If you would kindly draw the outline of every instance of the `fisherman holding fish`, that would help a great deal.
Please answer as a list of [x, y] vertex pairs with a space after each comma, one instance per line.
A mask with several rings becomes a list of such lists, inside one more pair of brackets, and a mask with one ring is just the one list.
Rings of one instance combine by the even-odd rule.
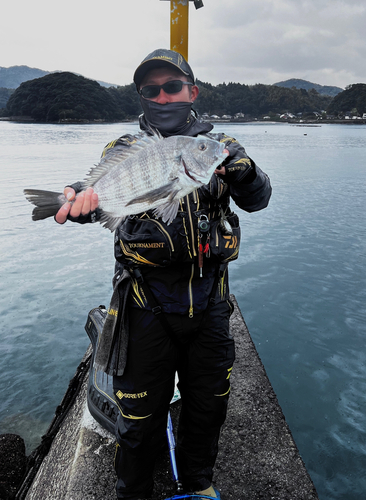
[[[159, 48], [149, 54], [136, 69], [134, 79], [143, 110], [140, 120], [141, 134], [123, 136], [107, 145], [96, 171], [91, 172], [89, 181], [68, 186], [54, 210], [56, 222], [63, 224], [67, 219], [81, 223], [99, 220], [115, 232], [116, 274], [114, 280], [114, 292], [102, 337], [109, 339], [96, 355], [96, 360], [113, 379], [115, 398], [120, 411], [116, 426], [117, 447], [115, 461], [118, 499], [145, 499], [152, 495], [154, 461], [165, 435], [169, 406], [174, 390], [176, 371], [182, 403], [177, 442], [178, 468], [185, 491], [220, 498], [218, 490], [212, 485], [213, 469], [217, 455], [220, 430], [225, 420], [230, 388], [230, 377], [235, 357], [233, 340], [229, 330], [229, 319], [233, 309], [229, 296], [228, 263], [238, 257], [240, 238], [239, 218], [230, 208], [230, 197], [243, 211], [252, 212], [266, 208], [271, 194], [270, 181], [235, 139], [222, 133], [212, 133], [213, 125], [198, 120], [192, 106], [199, 93], [191, 67], [179, 53]], [[126, 192], [135, 190], [136, 176], [147, 178], [145, 189], [141, 187], [124, 202], [125, 211], [115, 211], [108, 197], [117, 184]], [[138, 161], [148, 166], [142, 175], [133, 164], [117, 178], [118, 158], [122, 153], [131, 163], [145, 154], [150, 157]], [[149, 140], [155, 143], [154, 161], [149, 165], [151, 158]], [[165, 179], [157, 181], [161, 167], [166, 172]], [[173, 143], [177, 136], [189, 142]], [[161, 152], [165, 143], [171, 152]], [[102, 187], [112, 175], [107, 188]]]

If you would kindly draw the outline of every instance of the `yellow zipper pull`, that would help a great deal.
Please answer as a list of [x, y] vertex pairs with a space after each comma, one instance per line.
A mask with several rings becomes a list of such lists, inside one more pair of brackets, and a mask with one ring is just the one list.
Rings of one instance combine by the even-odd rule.
[[188, 290], [190, 303], [189, 312], [189, 318], [193, 318], [193, 301], [192, 286], [192, 282], [194, 274], [194, 263], [192, 263], [191, 272], [191, 274], [188, 285]]

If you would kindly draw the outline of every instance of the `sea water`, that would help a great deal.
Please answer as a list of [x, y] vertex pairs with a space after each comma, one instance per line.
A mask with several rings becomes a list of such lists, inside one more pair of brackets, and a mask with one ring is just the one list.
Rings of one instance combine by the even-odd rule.
[[[365, 345], [366, 301], [366, 127], [362, 125], [339, 125], [321, 124], [314, 126], [263, 123], [241, 124], [216, 124], [215, 130], [225, 132], [244, 145], [248, 154], [271, 178], [273, 193], [268, 209], [250, 215], [238, 209], [242, 228], [241, 255], [231, 266], [231, 285], [300, 452], [321, 500], [358, 500], [366, 497], [366, 349]], [[59, 227], [52, 219], [36, 222], [31, 221], [32, 206], [24, 199], [23, 188], [61, 189], [64, 185], [83, 179], [90, 167], [97, 162], [104, 146], [121, 134], [138, 132], [138, 124], [82, 125], [43, 125], [0, 122], [0, 319], [0, 433], [11, 432], [19, 434], [25, 439], [28, 453], [39, 444], [89, 343], [84, 327], [89, 309], [109, 302], [113, 269], [113, 235], [99, 224], [82, 226], [69, 223]]]

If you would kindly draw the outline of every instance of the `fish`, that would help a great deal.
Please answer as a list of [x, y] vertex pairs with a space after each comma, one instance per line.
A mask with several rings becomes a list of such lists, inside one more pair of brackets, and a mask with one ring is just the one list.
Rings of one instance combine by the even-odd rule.
[[[177, 216], [180, 199], [209, 182], [216, 168], [224, 161], [228, 154], [224, 144], [202, 135], [196, 137], [184, 136], [172, 136], [164, 139], [158, 132], [151, 135], [142, 132], [132, 137], [129, 147], [118, 145], [108, 151], [106, 155], [87, 174], [83, 183], [84, 190], [91, 186], [98, 195], [101, 215], [99, 221], [103, 226], [113, 231], [129, 216], [153, 210], [154, 216], [169, 225]], [[55, 216], [61, 206], [68, 201], [63, 193], [33, 189], [24, 189], [25, 196], [35, 207], [32, 213], [32, 220], [39, 220]]]

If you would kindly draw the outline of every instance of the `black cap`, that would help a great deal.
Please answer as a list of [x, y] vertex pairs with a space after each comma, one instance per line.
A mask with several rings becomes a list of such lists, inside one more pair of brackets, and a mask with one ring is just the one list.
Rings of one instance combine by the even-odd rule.
[[141, 63], [136, 70], [134, 76], [134, 82], [139, 90], [142, 81], [147, 72], [152, 69], [169, 66], [173, 66], [183, 74], [190, 77], [194, 83], [194, 77], [192, 69], [184, 58], [180, 53], [171, 50], [163, 49], [157, 49], [148, 55]]

